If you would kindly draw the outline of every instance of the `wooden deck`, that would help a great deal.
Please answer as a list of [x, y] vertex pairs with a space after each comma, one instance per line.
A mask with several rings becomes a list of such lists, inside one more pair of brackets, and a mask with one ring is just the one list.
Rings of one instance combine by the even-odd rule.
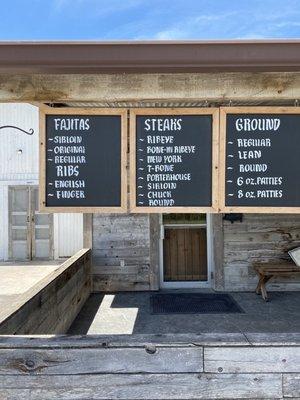
[[86, 400], [160, 400], [265, 399], [295, 399], [300, 397], [300, 334], [292, 334], [221, 334], [178, 335], [84, 336], [28, 337], [0, 337], [0, 398], [7, 400], [28, 399], [32, 400], [49, 399], [71, 400], [75, 399]]

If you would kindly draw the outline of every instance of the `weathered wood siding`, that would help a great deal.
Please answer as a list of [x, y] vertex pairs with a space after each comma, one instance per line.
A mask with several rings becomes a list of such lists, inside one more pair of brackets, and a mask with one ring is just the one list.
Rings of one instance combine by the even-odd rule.
[[89, 296], [91, 291], [91, 255], [89, 249], [83, 249], [64, 263], [52, 273], [43, 279], [22, 295], [12, 304], [4, 310], [0, 310], [0, 335], [7, 334], [51, 334], [58, 333], [63, 334], [67, 331], [83, 305]]
[[[214, 287], [218, 290], [241, 291], [255, 289], [258, 279], [252, 267], [253, 263], [262, 262], [285, 263], [291, 261], [287, 251], [296, 247], [300, 246], [300, 215], [244, 214], [242, 223], [238, 222], [232, 223], [222, 220], [222, 216], [218, 216], [212, 227], [214, 237], [219, 231], [223, 231], [218, 240], [213, 240], [214, 252], [215, 276], [218, 280]], [[113, 214], [107, 215], [93, 214], [93, 291], [151, 290], [151, 274], [155, 273], [158, 281], [158, 268], [152, 265], [150, 254], [155, 253], [158, 246], [159, 235], [151, 232], [148, 215], [119, 215]], [[300, 290], [300, 274], [287, 278], [274, 279], [268, 283], [268, 289], [275, 290]]]
[[93, 214], [93, 291], [105, 291], [148, 290], [150, 286], [150, 235], [149, 216], [144, 214], [109, 214], [105, 215], [97, 214]]
[[74, 337], [32, 338], [4, 337], [0, 338], [0, 398], [5, 400], [28, 399], [32, 400], [49, 399], [82, 399], [155, 400], [248, 399], [295, 399], [300, 397], [300, 343], [278, 342], [270, 342], [266, 345], [252, 343], [243, 336], [231, 345], [227, 341], [226, 336], [220, 337], [207, 336], [190, 337], [188, 342], [170, 335], [142, 338], [134, 335], [129, 338], [92, 336], [92, 337]]
[[[252, 267], [253, 263], [264, 262], [285, 263], [291, 261], [287, 251], [296, 247], [300, 246], [300, 215], [244, 214], [242, 223], [238, 222], [231, 223], [227, 221], [223, 222], [224, 240], [224, 266], [225, 290], [253, 290], [257, 283], [257, 277]], [[300, 274], [289, 278], [274, 279], [268, 283], [268, 288], [275, 290], [287, 290], [300, 289]]]

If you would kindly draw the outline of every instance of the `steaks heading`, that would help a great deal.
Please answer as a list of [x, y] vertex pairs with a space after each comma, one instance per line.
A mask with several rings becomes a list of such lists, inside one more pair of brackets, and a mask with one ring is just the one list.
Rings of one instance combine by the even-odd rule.
[[212, 115], [198, 115], [180, 115], [174, 116], [166, 115], [154, 116], [136, 115], [136, 149], [135, 162], [136, 176], [136, 195], [135, 204], [138, 209], [152, 208], [201, 207], [212, 207]]

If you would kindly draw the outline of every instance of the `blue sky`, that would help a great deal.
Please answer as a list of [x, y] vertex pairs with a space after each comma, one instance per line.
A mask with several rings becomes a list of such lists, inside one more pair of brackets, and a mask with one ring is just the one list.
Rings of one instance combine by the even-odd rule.
[[0, 40], [114, 40], [129, 39], [140, 40], [163, 39], [252, 39], [275, 38], [300, 38], [300, 0], [149, 0], [20, 0], [0, 0], [1, 19], [0, 24]]

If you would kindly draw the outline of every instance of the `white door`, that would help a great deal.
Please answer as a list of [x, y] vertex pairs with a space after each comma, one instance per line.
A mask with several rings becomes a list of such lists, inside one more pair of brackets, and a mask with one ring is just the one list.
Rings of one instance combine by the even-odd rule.
[[14, 260], [29, 260], [42, 259], [46, 260], [53, 259], [53, 244], [52, 236], [53, 218], [51, 214], [42, 214], [38, 212], [38, 188], [33, 186], [16, 186], [9, 188], [9, 259]]
[[162, 237], [160, 249], [161, 253], [160, 262], [160, 286], [163, 288], [175, 289], [184, 288], [199, 288], [210, 287], [211, 283], [212, 260], [210, 220], [209, 215], [203, 214], [163, 214], [161, 221], [161, 229]]

